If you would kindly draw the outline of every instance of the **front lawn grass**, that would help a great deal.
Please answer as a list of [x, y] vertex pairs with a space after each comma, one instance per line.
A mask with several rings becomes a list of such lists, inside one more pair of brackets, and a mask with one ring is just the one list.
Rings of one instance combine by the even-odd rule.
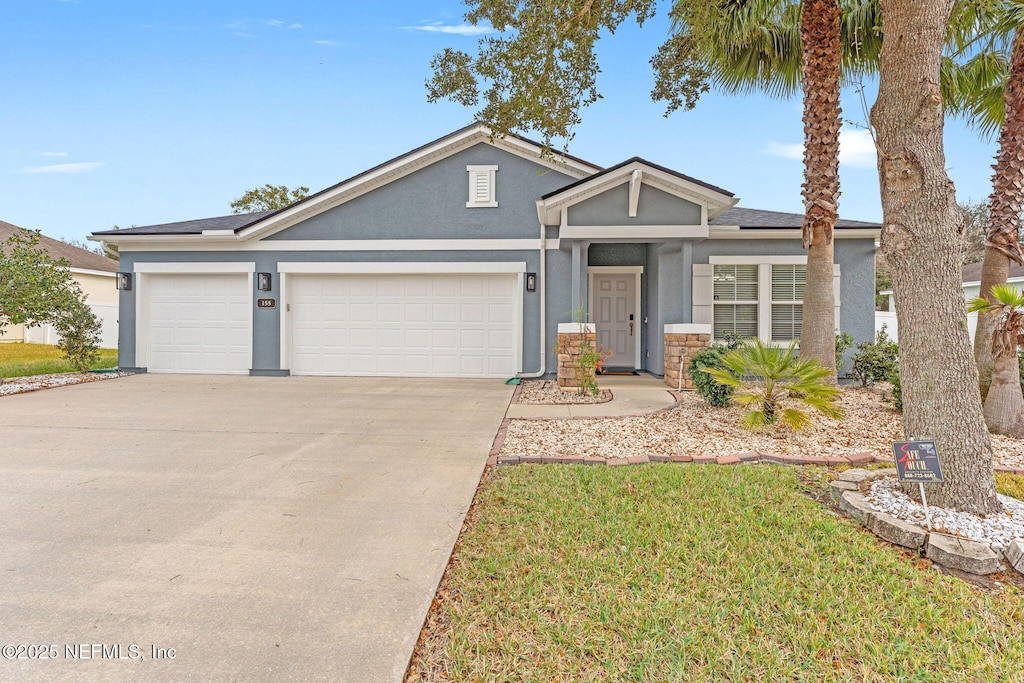
[[1005, 472], [996, 472], [995, 475], [997, 492], [1001, 494], [1010, 496], [1024, 501], [1024, 476]]
[[[74, 367], [64, 359], [62, 352], [58, 348], [48, 345], [13, 342], [0, 344], [0, 378], [8, 378], [75, 371]], [[100, 369], [117, 367], [117, 349], [99, 349], [99, 361], [89, 369]]]
[[794, 467], [649, 465], [640, 467], [521, 466], [499, 470], [482, 483], [477, 506], [457, 547], [408, 680], [539, 681], [1011, 681], [1024, 677], [1024, 595], [1010, 587], [998, 595], [928, 569], [924, 561], [883, 543], [849, 519], [833, 516], [807, 494], [820, 494], [821, 483], [807, 483]]

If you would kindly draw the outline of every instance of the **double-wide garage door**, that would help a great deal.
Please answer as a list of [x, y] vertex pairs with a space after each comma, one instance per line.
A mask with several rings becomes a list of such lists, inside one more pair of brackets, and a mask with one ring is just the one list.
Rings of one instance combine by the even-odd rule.
[[468, 377], [509, 377], [517, 372], [520, 313], [518, 279], [514, 273], [494, 274], [399, 274], [381, 275], [345, 274], [289, 275], [287, 283], [291, 332], [291, 370], [293, 374], [338, 375]]
[[[518, 371], [521, 293], [516, 273], [489, 273], [485, 274], [287, 274], [285, 300], [279, 308], [286, 335], [283, 365], [297, 375], [336, 375], [467, 377], [510, 377]], [[252, 284], [249, 274], [147, 274], [148, 319], [144, 320], [148, 368], [154, 372], [199, 373], [247, 373], [252, 365]]]

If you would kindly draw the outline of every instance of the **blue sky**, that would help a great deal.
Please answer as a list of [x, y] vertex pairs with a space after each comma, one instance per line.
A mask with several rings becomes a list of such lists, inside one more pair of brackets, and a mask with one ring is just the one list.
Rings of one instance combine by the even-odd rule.
[[[238, 1], [6, 0], [0, 6], [0, 180], [0, 219], [57, 237], [82, 239], [91, 231], [229, 214], [231, 199], [262, 183], [305, 185], [316, 191], [470, 123], [474, 111], [451, 103], [427, 104], [424, 87], [431, 57], [447, 45], [473, 51], [478, 37], [462, 22], [463, 5], [456, 0], [375, 3]], [[653, 79], [648, 61], [669, 30], [663, 12], [641, 29], [631, 25], [602, 41], [599, 86], [604, 98], [586, 111], [569, 152], [605, 167], [636, 155], [733, 191], [746, 207], [801, 213], [800, 102], [706, 94], [694, 110], [663, 117], [664, 106], [649, 99]], [[850, 124], [843, 135], [841, 216], [864, 220], [882, 219], [873, 151], [865, 132]], [[950, 119], [946, 134], [947, 165], [960, 199], [984, 200], [988, 195], [994, 145]], [[851, 90], [844, 95], [844, 118], [864, 123], [859, 98]]]

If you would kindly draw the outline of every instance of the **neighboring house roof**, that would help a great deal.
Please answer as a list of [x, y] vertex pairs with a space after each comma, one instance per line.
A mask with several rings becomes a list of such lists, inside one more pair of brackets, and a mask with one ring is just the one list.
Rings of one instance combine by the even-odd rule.
[[[72, 269], [116, 273], [118, 269], [118, 262], [106, 257], [40, 234], [39, 244], [52, 257], [66, 259]], [[5, 241], [20, 228], [12, 224], [0, 220], [0, 242]]]
[[[804, 214], [790, 213], [734, 207], [708, 223], [713, 226], [737, 226], [750, 229], [763, 228], [773, 229], [782, 228], [802, 228]], [[837, 219], [836, 229], [850, 228], [857, 229], [879, 229], [881, 224], [877, 223], [843, 219]]]
[[[964, 286], [980, 284], [983, 263], [979, 262], [962, 267], [962, 280]], [[1008, 275], [1008, 280], [1020, 279], [1024, 279], [1024, 266], [1011, 262]]]

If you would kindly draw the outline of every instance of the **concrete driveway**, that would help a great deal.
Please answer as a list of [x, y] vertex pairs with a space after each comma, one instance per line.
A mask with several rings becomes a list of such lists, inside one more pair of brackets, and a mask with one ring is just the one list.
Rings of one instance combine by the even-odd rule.
[[84, 680], [395, 681], [401, 679], [513, 389], [496, 380], [426, 380], [347, 378], [271, 378], [144, 375], [0, 398], [0, 645], [36, 646], [2, 653], [0, 680]]

